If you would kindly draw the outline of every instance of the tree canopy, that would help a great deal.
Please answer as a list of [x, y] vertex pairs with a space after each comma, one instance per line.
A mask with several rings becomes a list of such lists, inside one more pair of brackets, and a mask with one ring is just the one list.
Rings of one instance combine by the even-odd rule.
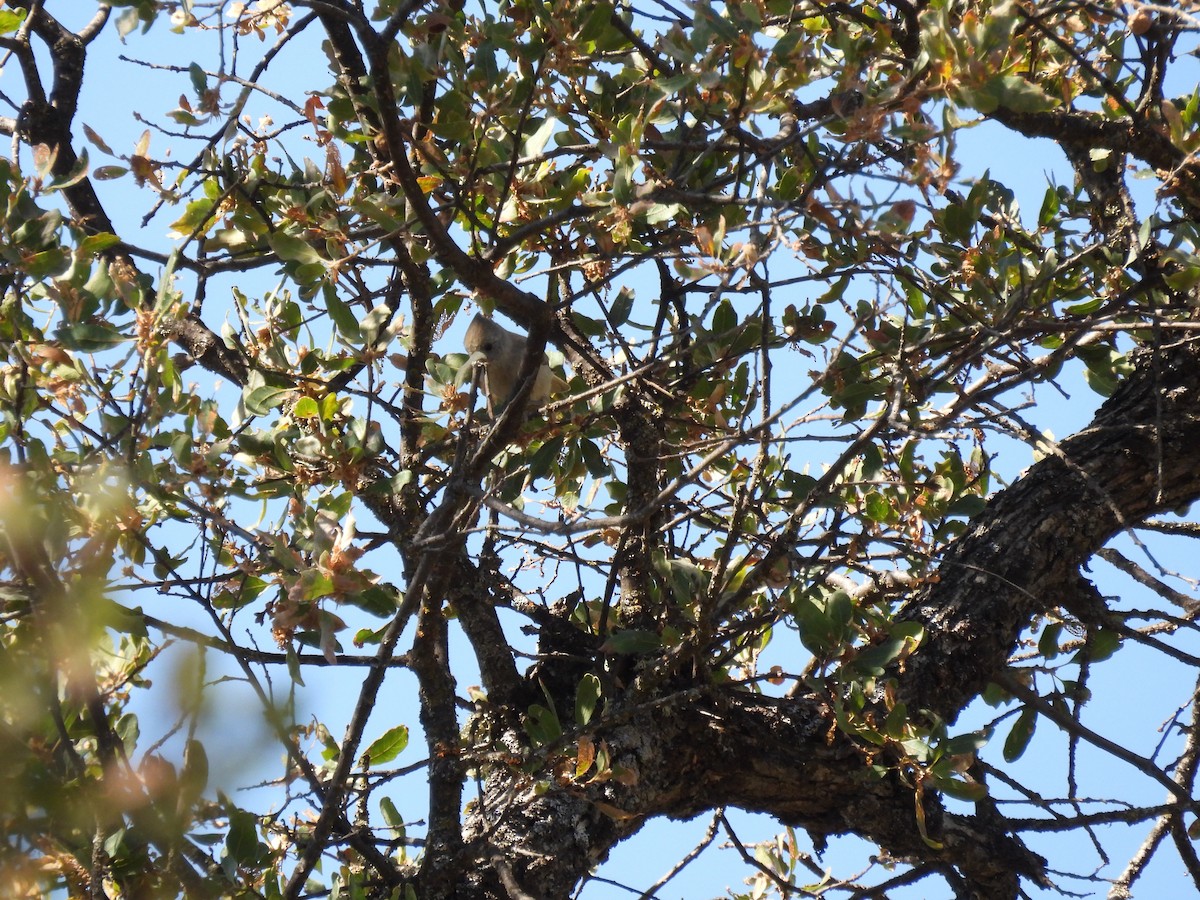
[[[728, 842], [734, 896], [927, 896], [1126, 895], [1158, 865], [1200, 886], [1196, 833], [1197, 554], [1200, 426], [1200, 156], [1197, 15], [1190, 4], [1002, 0], [507, 0], [7, 1], [0, 12], [7, 159], [0, 161], [0, 723], [0, 881], [7, 896], [557, 898], [623, 879], [602, 865], [619, 843], [644, 841], [657, 820], [704, 818], [708, 843]], [[520, 335], [504, 358], [464, 351], [463, 332], [478, 313]], [[235, 727], [207, 728], [232, 684], [255, 703]], [[836, 872], [823, 856], [831, 838], [862, 838], [861, 867]], [[1164, 715], [1149, 729], [1106, 694], [1122, 683]], [[1026, 160], [1022, 184], [991, 173], [980, 130], [1000, 157]], [[744, 837], [734, 810], [769, 816], [779, 835]], [[145, 84], [180, 97], [158, 106]], [[239, 784], [228, 761], [253, 760]]]

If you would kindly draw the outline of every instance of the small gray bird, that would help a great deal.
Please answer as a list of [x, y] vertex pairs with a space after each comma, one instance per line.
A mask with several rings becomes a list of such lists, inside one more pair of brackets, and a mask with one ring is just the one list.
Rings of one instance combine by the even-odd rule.
[[[477, 313], [464, 336], [464, 347], [471, 355], [471, 363], [485, 363], [485, 384], [490, 412], [496, 416], [513, 394], [526, 347], [526, 336], [512, 332]], [[568, 383], [551, 371], [549, 364], [544, 361], [538, 372], [529, 400], [529, 409], [535, 409], [545, 404], [551, 395], [568, 390]]]

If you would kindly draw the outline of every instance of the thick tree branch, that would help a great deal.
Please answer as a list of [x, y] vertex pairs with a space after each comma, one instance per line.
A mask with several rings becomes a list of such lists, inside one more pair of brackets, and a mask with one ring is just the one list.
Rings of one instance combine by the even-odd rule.
[[1179, 198], [1195, 214], [1200, 205], [1200, 198], [1194, 186], [1200, 176], [1200, 159], [1194, 154], [1185, 154], [1171, 142], [1168, 136], [1153, 128], [1143, 127], [1127, 118], [1111, 119], [1093, 113], [1064, 109], [1058, 109], [1042, 112], [1017, 112], [1001, 106], [989, 114], [991, 118], [1025, 136], [1050, 138], [1061, 145], [1073, 145], [1085, 152], [1094, 149], [1108, 149], [1117, 154], [1127, 154], [1146, 163], [1165, 175], [1164, 188]]
[[[929, 829], [945, 846], [936, 851], [922, 839], [915, 818], [913, 789], [896, 778], [865, 779], [866, 751], [838, 732], [829, 707], [811, 697], [790, 701], [745, 694], [691, 691], [615, 714], [619, 724], [601, 730], [594, 738], [603, 740], [627, 775], [599, 786], [566, 785], [534, 798], [532, 782], [516, 771], [496, 772], [488, 781], [484, 802], [468, 827], [469, 833], [519, 860], [518, 881], [535, 896], [561, 896], [618, 841], [637, 831], [649, 816], [687, 818], [725, 805], [770, 814], [786, 824], [804, 827], [819, 844], [825, 836], [851, 832], [870, 836], [897, 858], [921, 859], [958, 870], [984, 897], [1016, 897], [1019, 876], [1041, 881], [1042, 860], [1005, 832], [1003, 820], [993, 816], [953, 816], [944, 812], [933, 794], [925, 794], [925, 816]], [[492, 876], [481, 875], [477, 896], [503, 898]]]
[[907, 662], [900, 693], [911, 708], [924, 708], [950, 721], [1003, 669], [1017, 639], [1034, 615], [1057, 607], [1079, 575], [1079, 567], [1117, 533], [1154, 514], [1188, 505], [1200, 495], [1200, 469], [1195, 464], [1195, 448], [1200, 440], [1200, 343], [1189, 340], [1142, 352], [1136, 371], [1101, 408], [1090, 426], [1062, 443], [992, 502], [940, 561], [937, 580], [906, 607], [902, 619], [922, 623], [927, 635], [920, 649]]

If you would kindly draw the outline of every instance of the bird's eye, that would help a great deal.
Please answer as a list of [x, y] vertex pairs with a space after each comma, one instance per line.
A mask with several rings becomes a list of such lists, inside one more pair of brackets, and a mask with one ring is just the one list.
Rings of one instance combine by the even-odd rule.
[[486, 353], [490, 353], [493, 349], [494, 345], [492, 342], [487, 342], [483, 344], [483, 349]]

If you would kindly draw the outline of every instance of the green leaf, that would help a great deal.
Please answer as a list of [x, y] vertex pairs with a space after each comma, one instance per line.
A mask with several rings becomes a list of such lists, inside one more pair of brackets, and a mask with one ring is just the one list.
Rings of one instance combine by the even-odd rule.
[[522, 157], [532, 157], [540, 155], [554, 132], [558, 125], [558, 120], [552, 116], [544, 121], [539, 128], [526, 139], [522, 152]]
[[958, 498], [948, 505], [944, 514], [948, 517], [959, 516], [966, 518], [971, 518], [984, 510], [987, 505], [986, 499], [978, 495], [970, 494]]
[[1121, 637], [1118, 632], [1108, 629], [1101, 629], [1089, 635], [1086, 645], [1078, 651], [1072, 658], [1072, 662], [1080, 664], [1085, 661], [1092, 664], [1104, 661], [1114, 655], [1121, 645]]
[[714, 334], [719, 335], [732, 330], [737, 327], [738, 321], [736, 312], [731, 302], [724, 298], [718, 305], [713, 315], [712, 330]]
[[189, 76], [193, 89], [197, 96], [203, 96], [207, 88], [207, 77], [203, 69], [197, 64], [193, 62], [189, 67]]
[[883, 732], [894, 739], [902, 738], [908, 721], [907, 714], [907, 706], [903, 703], [897, 703], [888, 713], [883, 725]]
[[916, 649], [924, 633], [923, 627], [914, 622], [897, 622], [889, 630], [889, 638], [883, 642], [869, 646], [856, 654], [852, 662], [853, 669], [869, 675], [881, 676], [889, 665]]
[[363, 753], [370, 766], [377, 766], [390, 762], [399, 756], [407, 747], [409, 740], [409, 728], [405, 725], [399, 725], [390, 729], [374, 741]]
[[140, 607], [131, 609], [113, 600], [107, 600], [102, 604], [98, 604], [97, 615], [97, 622], [120, 633], [127, 634], [137, 637], [146, 637], [148, 633], [145, 615]]
[[995, 98], [998, 104], [1015, 112], [1026, 113], [1043, 112], [1054, 108], [1060, 104], [1032, 81], [1017, 75], [1003, 75], [989, 83], [989, 91]]
[[587, 673], [581, 680], [576, 690], [575, 709], [575, 720], [578, 725], [587, 725], [590, 721], [598, 704], [601, 694], [601, 684], [599, 678], [591, 673]]
[[359, 330], [366, 341], [373, 343], [378, 340], [382, 329], [391, 322], [395, 312], [385, 304], [380, 304], [370, 310], [359, 323]]
[[5, 10], [0, 11], [0, 34], [6, 34], [18, 31], [25, 19], [28, 12], [24, 8], [17, 11]]
[[62, 247], [55, 247], [35, 254], [22, 260], [21, 266], [31, 277], [39, 279], [62, 274], [70, 266], [71, 256], [68, 250]]
[[845, 591], [814, 588], [794, 596], [791, 605], [791, 611], [799, 627], [801, 640], [805, 647], [817, 657], [827, 659], [836, 655], [850, 638], [850, 625], [854, 612], [854, 601]]
[[550, 475], [555, 468], [564, 445], [563, 439], [557, 437], [549, 440], [528, 457], [528, 468], [530, 477], [536, 479]]
[[1038, 223], [1040, 227], [1048, 227], [1055, 223], [1059, 213], [1061, 202], [1057, 188], [1051, 185], [1046, 190], [1038, 217]]
[[1163, 275], [1164, 280], [1171, 289], [1178, 292], [1189, 291], [1200, 282], [1200, 266], [1193, 265], [1168, 272]]
[[1013, 698], [1011, 694], [1002, 687], [994, 682], [989, 682], [982, 693], [981, 697], [986, 704], [995, 708], [1011, 702]]
[[529, 708], [524, 720], [526, 731], [536, 746], [544, 746], [558, 740], [562, 735], [562, 727], [557, 715], [553, 710], [539, 704], [533, 704]]
[[214, 201], [208, 198], [201, 198], [188, 203], [183, 214], [170, 225], [170, 231], [175, 235], [186, 237], [208, 231], [219, 220], [213, 215], [215, 207]]
[[99, 352], [108, 349], [133, 339], [106, 325], [87, 323], [73, 323], [57, 330], [56, 335], [65, 348], [85, 352]]
[[384, 822], [390, 830], [394, 839], [402, 839], [405, 835], [406, 830], [404, 821], [391, 798], [386, 796], [380, 799], [380, 811]]
[[299, 399], [293, 407], [292, 414], [295, 418], [304, 419], [313, 419], [320, 418], [320, 410], [316, 400], [309, 396], [304, 396]]
[[267, 235], [267, 242], [282, 260], [307, 265], [313, 265], [326, 266], [326, 261], [312, 246], [305, 241], [293, 235], [280, 231]]
[[894, 516], [892, 507], [887, 498], [880, 491], [872, 491], [866, 496], [863, 508], [864, 513], [868, 519], [874, 522], [883, 523], [891, 521]]
[[1090, 369], [1086, 369], [1083, 374], [1085, 380], [1089, 387], [1099, 395], [1103, 397], [1110, 397], [1114, 392], [1118, 385], [1117, 380], [1103, 373]]
[[1033, 708], [1026, 706], [1019, 715], [1005, 741], [1003, 752], [1004, 759], [1010, 763], [1015, 761], [1023, 755], [1035, 731], [1038, 713]]
[[193, 113], [187, 110], [179, 108], [168, 112], [167, 115], [170, 119], [178, 124], [186, 126], [197, 126], [203, 123], [207, 118], [202, 119], [198, 117]]
[[101, 252], [119, 243], [120, 239], [117, 235], [105, 232], [90, 235], [80, 242], [80, 249], [81, 253], [90, 258], [94, 257]]
[[353, 208], [357, 211], [365, 215], [389, 233], [398, 232], [403, 226], [403, 220], [379, 204], [363, 199], [354, 201]]
[[357, 647], [362, 647], [366, 645], [377, 645], [381, 643], [387, 626], [382, 627], [374, 630], [367, 628], [359, 629], [355, 634], [353, 638], [353, 644]]
[[290, 677], [293, 682], [301, 687], [305, 686], [302, 674], [300, 661], [293, 644], [289, 644], [286, 650], [287, 669]]
[[351, 309], [340, 297], [332, 285], [327, 285], [323, 293], [327, 310], [339, 333], [348, 341], [356, 343], [362, 340], [362, 335], [357, 318]]
[[220, 589], [210, 602], [215, 609], [239, 609], [254, 601], [266, 586], [266, 582], [256, 576], [251, 583], [249, 579], [241, 584], [236, 592], [226, 589]]
[[644, 654], [658, 652], [662, 647], [662, 641], [658, 634], [652, 631], [635, 629], [628, 629], [614, 632], [608, 636], [600, 649], [604, 652], [623, 655]]
[[701, 41], [708, 42], [708, 30], [716, 34], [724, 43], [735, 44], [739, 38], [739, 32], [727, 19], [723, 17], [707, 2], [700, 2], [695, 5], [695, 14], [693, 38], [693, 44]]
[[592, 4], [590, 13], [579, 30], [577, 37], [580, 42], [589, 42], [594, 41], [610, 28], [610, 23], [613, 12], [613, 7], [611, 3], [602, 1]]
[[609, 320], [615, 328], [626, 323], [632, 310], [635, 298], [635, 292], [626, 286], [622, 286], [616, 298], [612, 303], [609, 315]]
[[986, 745], [990, 739], [990, 731], [978, 731], [955, 736], [943, 743], [940, 748], [946, 754], [950, 756], [957, 756], [977, 751]]
[[698, 77], [694, 74], [686, 71], [675, 75], [654, 79], [650, 86], [655, 93], [665, 97], [673, 96], [694, 84]]
[[935, 782], [938, 789], [945, 794], [969, 802], [978, 802], [987, 797], [988, 792], [986, 784], [975, 782], [967, 782], [951, 777], [936, 777]]
[[596, 478], [611, 474], [611, 467], [596, 443], [587, 439], [580, 441], [579, 448], [585, 465], [589, 474]]
[[226, 838], [225, 847], [230, 857], [240, 865], [251, 866], [258, 860], [259, 846], [256, 818], [251, 813], [237, 808], [231, 808], [229, 812], [229, 827]]
[[1059, 649], [1059, 637], [1063, 627], [1061, 623], [1051, 623], [1045, 627], [1039, 639], [1038, 646], [1039, 653], [1047, 659], [1053, 659], [1058, 655]]
[[140, 735], [140, 727], [136, 715], [127, 712], [118, 719], [115, 730], [125, 748], [126, 754], [132, 756], [138, 739]]
[[780, 475], [780, 488], [789, 494], [787, 501], [793, 505], [797, 505], [807, 499], [817, 484], [817, 479], [807, 474], [787, 470]]
[[183, 768], [180, 774], [179, 785], [182, 797], [188, 805], [194, 803], [200, 796], [207, 786], [209, 777], [209, 764], [207, 755], [203, 744], [194, 739], [190, 739], [185, 743]]
[[979, 210], [971, 208], [964, 204], [955, 203], [946, 207], [939, 217], [945, 235], [955, 241], [966, 242], [970, 240], [979, 217]]
[[677, 203], [666, 204], [654, 203], [641, 215], [646, 224], [655, 225], [674, 220], [683, 210], [682, 205]]
[[268, 385], [261, 385], [243, 393], [242, 401], [247, 411], [254, 415], [263, 415], [280, 406], [292, 392], [290, 389], [276, 387]]

